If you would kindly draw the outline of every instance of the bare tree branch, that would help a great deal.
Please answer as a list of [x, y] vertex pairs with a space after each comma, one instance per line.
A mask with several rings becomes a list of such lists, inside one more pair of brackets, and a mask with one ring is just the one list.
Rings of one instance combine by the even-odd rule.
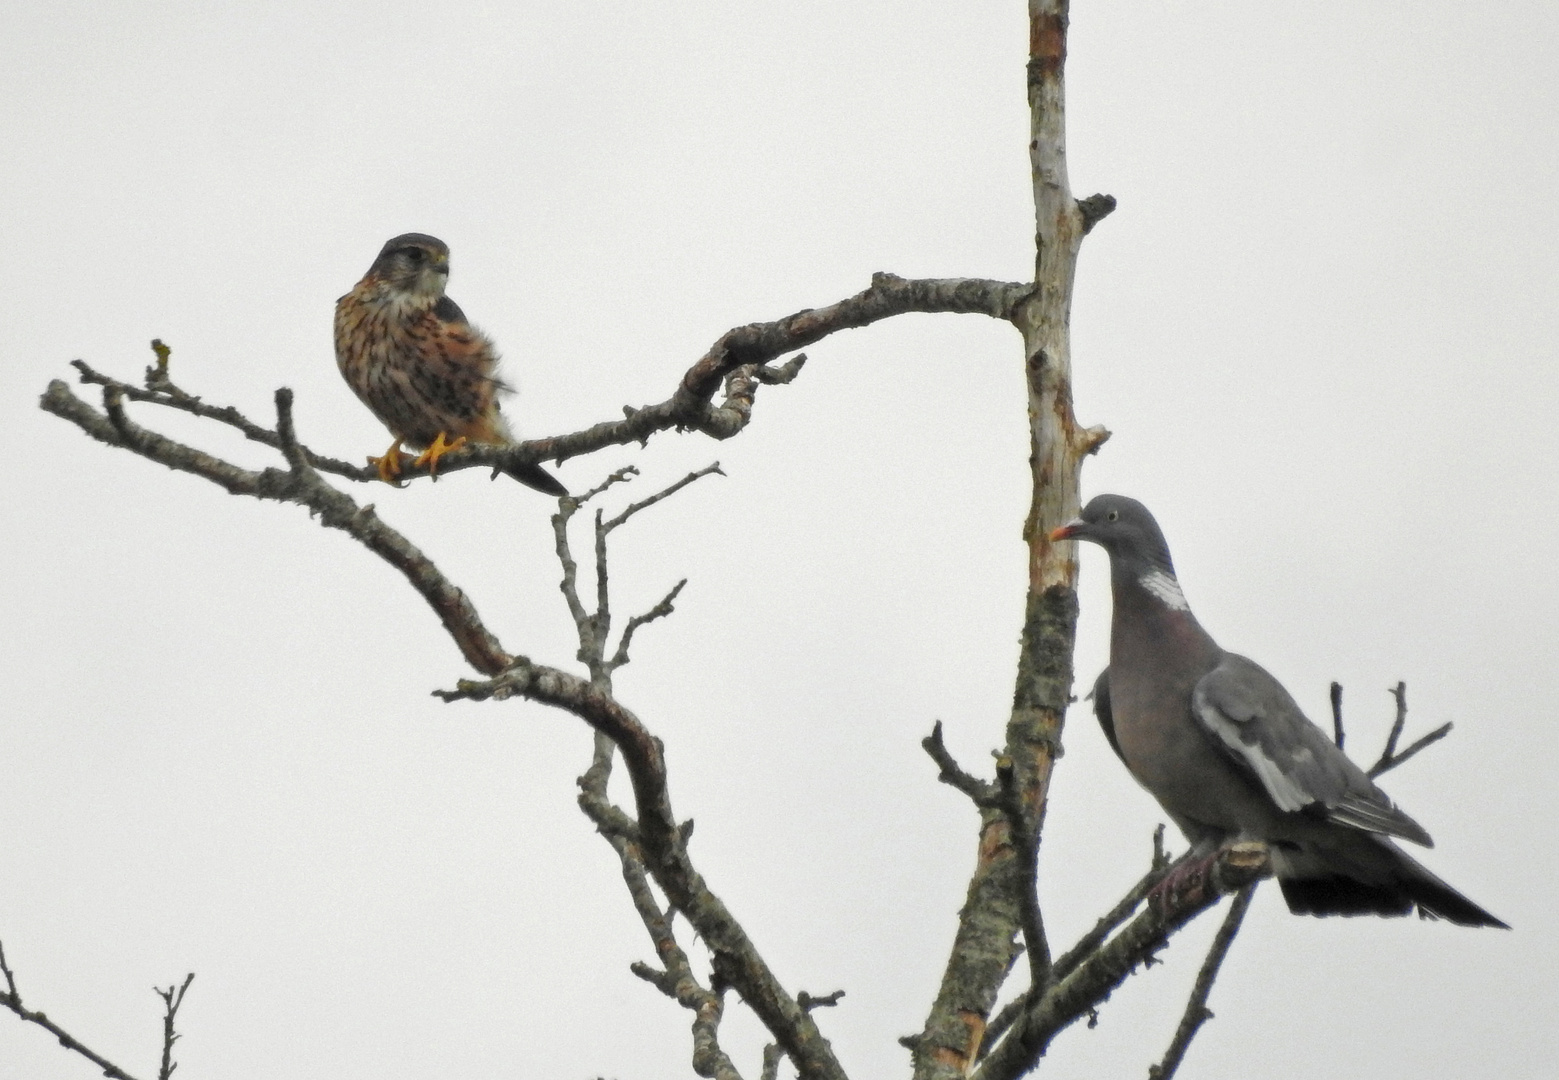
[[[252, 472], [136, 425], [123, 413], [117, 388], [105, 388], [105, 413], [99, 413], [74, 395], [63, 381], [53, 380], [40, 401], [43, 409], [70, 421], [96, 440], [126, 449], [171, 468], [206, 478], [230, 493], [303, 505], [326, 527], [346, 532], [402, 573], [436, 613], [468, 662], [479, 671], [494, 675], [507, 667], [511, 659], [481, 620], [472, 604], [417, 547], [379, 518], [372, 505], [362, 506], [325, 482], [312, 470], [268, 468]], [[290, 390], [277, 391], [278, 409], [290, 404]]]
[[671, 496], [702, 477], [713, 474], [725, 475], [717, 461], [701, 469], [691, 473], [660, 491], [638, 502], [630, 504], [622, 512], [605, 523], [601, 530], [608, 534], [624, 523], [637, 513]]
[[[1016, 793], [1027, 821], [1041, 822], [1073, 682], [1072, 659], [1077, 614], [1075, 545], [1050, 541], [1050, 531], [1078, 513], [1081, 462], [1109, 436], [1103, 428], [1082, 428], [1073, 413], [1069, 326], [1073, 279], [1082, 238], [1113, 201], [1101, 196], [1081, 205], [1071, 194], [1066, 162], [1064, 85], [1068, 0], [1030, 0], [1027, 93], [1030, 115], [1030, 161], [1035, 210], [1036, 261], [1033, 285], [1025, 289], [1009, 317], [1022, 334], [1030, 431], [1031, 503], [1022, 534], [1028, 546], [1028, 589], [1012, 707], [1001, 755], [1012, 762]], [[1025, 876], [1023, 843], [1013, 844], [1007, 814], [990, 808], [982, 813], [976, 864], [944, 974], [922, 1032], [913, 1045], [915, 1080], [957, 1080], [967, 1074], [985, 1040], [987, 1022], [1011, 969], [1033, 882]]]
[[939, 767], [938, 780], [963, 792], [981, 809], [995, 808], [997, 796], [994, 785], [974, 777], [961, 768], [946, 747], [943, 737], [943, 723], [939, 720], [934, 723], [932, 734], [922, 740], [922, 747]]
[[1115, 936], [1081, 962], [1068, 976], [1056, 980], [1041, 998], [1030, 1005], [972, 1073], [976, 1080], [1014, 1080], [1029, 1070], [1048, 1047], [1055, 1035], [1100, 1004], [1138, 965], [1146, 962], [1183, 926], [1216, 903], [1219, 898], [1271, 875], [1270, 857], [1265, 844], [1245, 843], [1224, 848], [1195, 887], [1169, 894], [1164, 905], [1150, 905]]
[[645, 612], [631, 617], [625, 626], [616, 651], [608, 664], [613, 671], [629, 663], [629, 651], [634, 634], [642, 626], [655, 620], [669, 616], [674, 610], [673, 603], [687, 583], [689, 579], [683, 578], [675, 585], [661, 601]]
[[110, 1061], [91, 1050], [49, 1018], [44, 1012], [27, 1010], [23, 1005], [14, 974], [7, 964], [4, 954], [3, 945], [0, 945], [0, 972], [5, 978], [7, 989], [0, 997], [0, 1003], [25, 1021], [40, 1026], [54, 1036], [62, 1047], [75, 1052], [91, 1061], [111, 1080], [136, 1080], [132, 1076]]
[[[510, 448], [475, 448], [450, 455], [440, 462], [440, 470], [478, 465], [501, 466], [511, 461], [564, 460], [611, 446], [645, 441], [653, 434], [667, 429], [697, 430], [720, 440], [736, 435], [749, 420], [756, 384], [788, 383], [799, 372], [799, 357], [777, 368], [767, 368], [768, 362], [845, 329], [859, 328], [907, 312], [981, 314], [1008, 321], [1031, 287], [1024, 284], [977, 279], [910, 280], [879, 272], [865, 291], [821, 309], [807, 309], [772, 322], [750, 324], [727, 331], [684, 375], [673, 396], [658, 404], [626, 410], [624, 420], [604, 422], [571, 434], [525, 442]], [[725, 404], [716, 407], [711, 399], [725, 382], [727, 395]]]
[[[246, 439], [280, 450], [282, 446], [278, 433], [250, 421], [233, 406], [218, 407], [205, 404], [201, 398], [188, 394], [173, 384], [167, 376], [167, 347], [154, 340], [153, 347], [159, 358], [158, 366], [147, 368], [146, 376], [149, 388], [143, 389], [98, 373], [83, 360], [73, 360], [72, 364], [80, 373], [80, 382], [116, 390], [127, 400], [154, 404], [225, 424], [239, 431]], [[360, 481], [378, 480], [376, 469], [356, 466], [306, 450], [305, 455], [310, 465], [316, 469]]]
[[1366, 772], [1373, 779], [1402, 764], [1427, 747], [1448, 735], [1454, 726], [1450, 721], [1417, 740], [1404, 750], [1388, 758], [1384, 757]]
[[[1154, 832], [1154, 848], [1149, 870], [1120, 901], [1069, 949], [1052, 963], [1048, 985], [1065, 978], [1098, 949], [1114, 930], [1126, 922], [1168, 872], [1171, 864], [1163, 846], [1164, 827], [1161, 823]], [[1011, 1026], [1036, 998], [1035, 990], [1031, 987], [1007, 1003], [991, 1021], [987, 1029], [984, 1042], [977, 1057], [983, 1060]]]
[[1389, 691], [1394, 696], [1396, 707], [1395, 718], [1380, 760], [1377, 765], [1390, 760], [1394, 755], [1397, 744], [1405, 725], [1407, 712], [1405, 682], [1399, 681], [1397, 685]]
[[[348, 496], [324, 482], [299, 452], [291, 452], [290, 468], [249, 471], [135, 425], [122, 411], [122, 390], [105, 387], [105, 413], [96, 412], [56, 379], [43, 396], [41, 407], [72, 422], [98, 440], [207, 479], [234, 493], [304, 505], [327, 527], [343, 530], [402, 572], [435, 611], [471, 666], [495, 678], [485, 683], [461, 683], [458, 690], [440, 695], [446, 700], [521, 697], [562, 708], [583, 719], [622, 749], [635, 794], [639, 836], [648, 868], [673, 904], [685, 913], [711, 949], [719, 973], [758, 1014], [805, 1077], [842, 1078], [844, 1074], [815, 1025], [784, 990], [736, 921], [688, 861], [684, 838], [670, 810], [663, 751], [658, 740], [608, 693], [573, 675], [508, 654], [482, 622], [473, 605], [421, 551], [379, 519], [371, 506], [360, 507]], [[290, 391], [277, 391], [278, 421], [290, 440]]]
[[1171, 1080], [1192, 1040], [1203, 1023], [1214, 1015], [1207, 1007], [1207, 1000], [1222, 963], [1241, 925], [1259, 882], [1251, 882], [1237, 893], [1223, 922], [1216, 934], [1195, 982], [1184, 1016], [1161, 1063], [1149, 1068], [1149, 1080]]
[[1020, 896], [1021, 914], [1020, 924], [1029, 960], [1031, 977], [1030, 994], [1035, 995], [1043, 994], [1051, 979], [1051, 956], [1038, 898], [1038, 836], [1043, 819], [1031, 817], [1019, 791], [1013, 762], [1005, 757], [998, 760], [996, 768], [1002, 813], [1006, 816], [1023, 886]]
[[1171, 864], [1162, 846], [1164, 827], [1161, 823], [1154, 833], [1154, 854], [1149, 870], [1124, 897], [1065, 953], [1055, 961], [1053, 978], [1064, 979], [1118, 927], [1125, 922], [1169, 871]]
[[497, 678], [480, 682], [461, 680], [455, 690], [435, 692], [441, 699], [499, 700], [516, 696], [559, 707], [586, 721], [620, 748], [635, 797], [639, 836], [644, 862], [673, 906], [685, 915], [711, 951], [717, 975], [737, 989], [784, 1048], [803, 1076], [841, 1080], [845, 1075], [813, 1021], [784, 990], [743, 929], [694, 869], [670, 806], [663, 747], [631, 711], [585, 679], [517, 657]]
[[[173, 1044], [181, 1037], [175, 1030], [176, 1016], [195, 974], [190, 972], [182, 984], [177, 986], [171, 985], [165, 990], [153, 987], [157, 993], [165, 1002], [165, 1011], [163, 1024], [164, 1032], [162, 1058], [158, 1076], [159, 1080], [169, 1080], [178, 1066], [172, 1059]], [[159, 357], [165, 359], [163, 354], [159, 352]]]
[[1329, 695], [1334, 726], [1334, 741], [1339, 750], [1343, 749], [1345, 737], [1342, 715], [1342, 693], [1343, 689], [1340, 683], [1333, 681], [1330, 685]]
[[[1452, 722], [1447, 722], [1414, 742], [1398, 753], [1397, 746], [1404, 729], [1407, 717], [1406, 691], [1405, 682], [1400, 681], [1389, 692], [1394, 697], [1396, 708], [1393, 724], [1379, 759], [1365, 771], [1373, 779], [1397, 767], [1449, 734], [1453, 727]], [[1342, 686], [1334, 680], [1331, 684], [1331, 698], [1336, 743], [1339, 748], [1343, 746], [1344, 732], [1341, 706]]]
[[[771, 322], [747, 324], [728, 331], [685, 372], [673, 396], [655, 405], [625, 409], [624, 419], [603, 422], [574, 433], [498, 446], [474, 444], [438, 459], [440, 475], [474, 467], [519, 468], [551, 460], [560, 462], [611, 446], [646, 442], [651, 435], [670, 429], [697, 430], [721, 440], [736, 435], [750, 420], [757, 386], [789, 384], [799, 373], [806, 357], [800, 355], [775, 368], [768, 362], [842, 330], [862, 327], [905, 313], [974, 313], [1009, 321], [1031, 286], [981, 279], [906, 279], [880, 272], [865, 291], [820, 309], [807, 309]], [[147, 368], [145, 389], [104, 376], [79, 359], [73, 362], [83, 381], [115, 390], [129, 400], [149, 403], [224, 423], [260, 444], [281, 449], [278, 433], [247, 420], [234, 406], [215, 407], [177, 387], [168, 376], [168, 347], [156, 341], [157, 365]], [[378, 470], [305, 451], [306, 460], [315, 469], [360, 482], [378, 482]], [[724, 382], [726, 399], [717, 406], [712, 399]], [[425, 473], [427, 468], [407, 467], [407, 479]]]
[[1448, 722], [1412, 743], [1409, 747], [1399, 753], [1396, 748], [1406, 722], [1407, 711], [1405, 683], [1400, 681], [1389, 691], [1395, 699], [1396, 711], [1394, 722], [1381, 756], [1366, 772], [1371, 778], [1375, 778], [1405, 762], [1430, 745], [1445, 737], [1452, 730], [1453, 724]]

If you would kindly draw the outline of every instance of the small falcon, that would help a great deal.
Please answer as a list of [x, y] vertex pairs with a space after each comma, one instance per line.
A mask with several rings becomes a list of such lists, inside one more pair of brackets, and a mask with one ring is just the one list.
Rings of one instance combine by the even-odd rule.
[[[395, 483], [403, 468], [401, 445], [421, 452], [414, 464], [435, 473], [440, 457], [468, 443], [506, 444], [514, 440], [500, 412], [498, 393], [509, 390], [496, 375], [498, 353], [491, 339], [470, 324], [459, 307], [445, 295], [450, 253], [445, 243], [426, 234], [407, 233], [388, 240], [362, 280], [337, 302], [333, 329], [338, 367], [349, 386], [396, 438], [382, 457], [368, 459], [386, 483]], [[518, 481], [551, 496], [567, 495], [565, 487], [537, 465], [504, 470]]]
[[1456, 891], [1400, 849], [1392, 837], [1432, 847], [1430, 835], [1404, 812], [1308, 718], [1278, 681], [1254, 662], [1221, 649], [1194, 618], [1177, 580], [1166, 541], [1154, 518], [1140, 502], [1114, 494], [1094, 498], [1077, 518], [1051, 532], [1052, 540], [1088, 540], [1105, 548], [1110, 560], [1113, 602], [1110, 665], [1095, 684], [1095, 710], [1111, 747], [1191, 841], [1193, 849], [1184, 866], [1191, 872], [1226, 841], [1257, 840], [1269, 844], [1274, 870], [1290, 910], [1297, 914], [1399, 916], [1413, 911], [1462, 925], [1507, 928], [1504, 923]]

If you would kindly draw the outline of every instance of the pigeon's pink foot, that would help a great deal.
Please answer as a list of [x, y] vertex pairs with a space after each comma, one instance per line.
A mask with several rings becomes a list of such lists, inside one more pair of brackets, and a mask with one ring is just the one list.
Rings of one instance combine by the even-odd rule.
[[1162, 917], [1170, 911], [1198, 902], [1205, 896], [1210, 886], [1212, 868], [1222, 851], [1216, 850], [1209, 854], [1199, 855], [1194, 851], [1177, 862], [1163, 879], [1150, 890], [1147, 898], [1149, 906]]

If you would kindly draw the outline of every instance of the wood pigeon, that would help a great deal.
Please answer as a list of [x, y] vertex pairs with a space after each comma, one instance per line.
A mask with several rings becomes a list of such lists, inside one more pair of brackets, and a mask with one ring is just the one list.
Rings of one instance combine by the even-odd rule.
[[1192, 842], [1193, 857], [1206, 857], [1226, 841], [1259, 840], [1268, 843], [1275, 872], [1291, 912], [1318, 915], [1404, 915], [1413, 910], [1462, 925], [1508, 927], [1400, 850], [1392, 836], [1432, 847], [1428, 833], [1402, 811], [1310, 720], [1276, 679], [1253, 661], [1222, 650], [1194, 618], [1177, 580], [1166, 541], [1154, 518], [1139, 501], [1116, 495], [1100, 495], [1088, 503], [1081, 516], [1053, 531], [1052, 539], [1088, 540], [1103, 546], [1110, 558], [1113, 604], [1110, 665], [1094, 687], [1095, 710], [1113, 750]]

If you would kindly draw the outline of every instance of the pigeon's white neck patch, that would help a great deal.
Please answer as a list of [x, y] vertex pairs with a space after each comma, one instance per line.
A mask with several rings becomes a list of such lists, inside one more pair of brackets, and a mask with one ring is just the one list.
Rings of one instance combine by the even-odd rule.
[[1175, 577], [1159, 569], [1153, 569], [1140, 576], [1137, 583], [1173, 610], [1188, 611], [1189, 606]]

